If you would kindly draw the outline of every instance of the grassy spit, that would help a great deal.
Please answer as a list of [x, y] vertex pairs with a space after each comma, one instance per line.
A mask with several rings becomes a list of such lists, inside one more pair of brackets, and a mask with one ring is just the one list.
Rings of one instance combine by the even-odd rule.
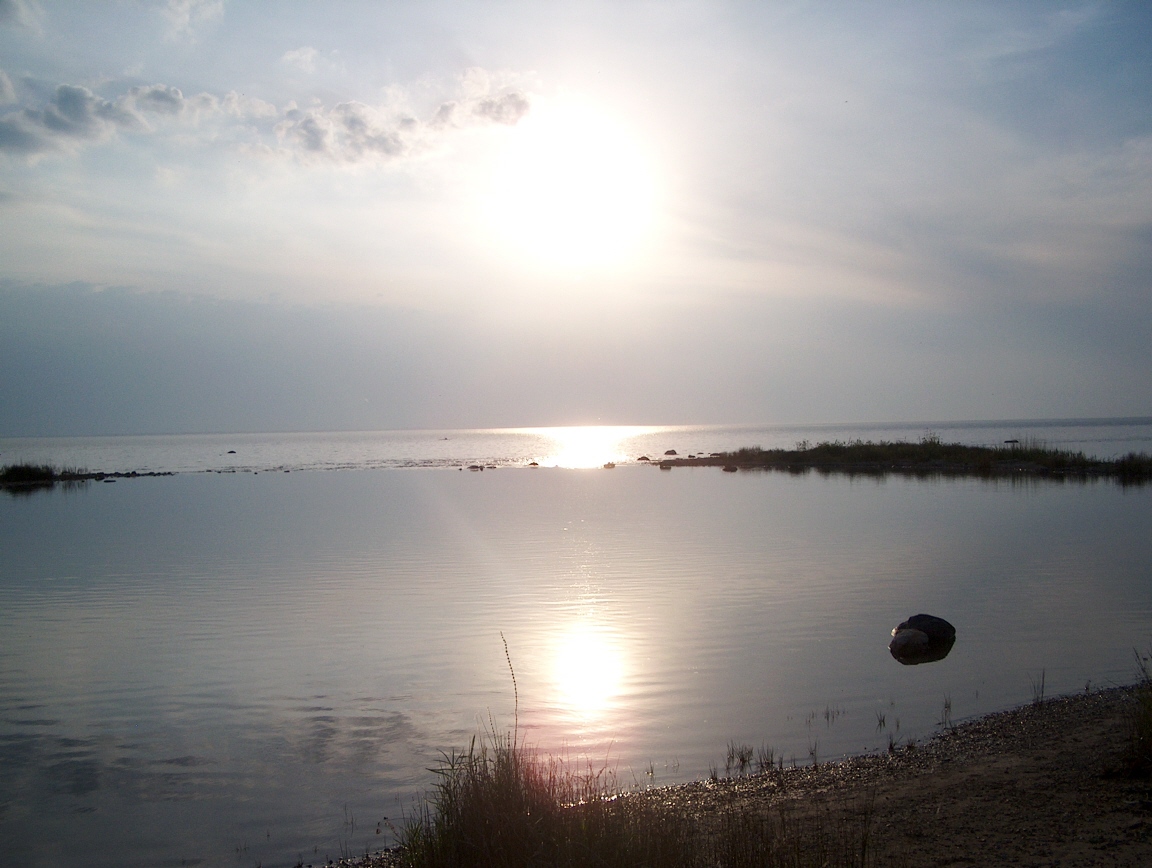
[[81, 469], [73, 468], [59, 468], [48, 465], [24, 464], [4, 465], [0, 470], [0, 488], [16, 494], [54, 487], [57, 483], [67, 486], [79, 484], [95, 476]]
[[91, 481], [175, 475], [171, 472], [139, 471], [115, 472], [91, 472], [82, 468], [68, 467], [61, 468], [52, 466], [24, 463], [0, 467], [0, 490], [16, 495], [52, 488], [58, 485], [66, 487], [81, 486]]
[[1141, 483], [1152, 479], [1152, 456], [1142, 453], [1132, 453], [1115, 460], [1094, 459], [1080, 452], [1051, 448], [1038, 441], [1026, 441], [995, 447], [986, 447], [944, 442], [934, 435], [927, 435], [918, 442], [900, 441], [831, 441], [812, 444], [801, 440], [793, 450], [747, 447], [731, 452], [686, 458], [665, 458], [660, 466], [722, 466], [728, 469], [770, 469], [796, 472], [814, 469], [820, 472], [941, 474], [968, 475], [1042, 475], [1072, 477], [1110, 477], [1126, 483]]

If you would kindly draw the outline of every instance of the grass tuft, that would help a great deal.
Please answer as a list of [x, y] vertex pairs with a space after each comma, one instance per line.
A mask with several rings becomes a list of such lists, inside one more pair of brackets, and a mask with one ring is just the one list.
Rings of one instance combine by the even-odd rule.
[[[871, 863], [872, 804], [792, 813], [786, 808], [752, 804], [735, 793], [716, 819], [694, 815], [690, 810], [645, 793], [620, 793], [613, 774], [603, 768], [578, 771], [566, 763], [523, 746], [512, 733], [499, 736], [488, 733], [473, 739], [466, 753], [446, 755], [436, 773], [439, 778], [427, 802], [401, 829], [399, 859], [407, 868], [460, 868], [478, 865], [519, 866], [569, 866], [703, 868], [707, 866], [764, 866], [768, 868], [861, 868]], [[733, 743], [731, 752], [737, 769], [743, 756], [751, 764], [751, 748]], [[776, 756], [766, 748], [760, 755], [765, 768]]]
[[1152, 776], [1152, 673], [1149, 668], [1149, 656], [1142, 656], [1138, 651], [1134, 651], [1136, 660], [1138, 677], [1134, 695], [1134, 702], [1128, 720], [1128, 742], [1123, 758], [1124, 771], [1133, 776], [1146, 778]]
[[19, 496], [60, 485], [67, 487], [82, 485], [89, 476], [85, 471], [77, 468], [60, 468], [47, 465], [24, 463], [0, 467], [0, 488], [12, 496]]
[[575, 772], [558, 759], [543, 756], [515, 741], [513, 735], [474, 738], [467, 752], [444, 757], [430, 803], [408, 822], [401, 836], [405, 863], [416, 868], [486, 865], [519, 866], [635, 865], [682, 866], [682, 854], [692, 852], [690, 826], [674, 814], [661, 812], [648, 799], [617, 795], [614, 777], [603, 768]]
[[4, 466], [0, 471], [0, 484], [7, 485], [21, 485], [50, 484], [55, 482], [61, 476], [61, 472], [48, 465], [19, 464]]

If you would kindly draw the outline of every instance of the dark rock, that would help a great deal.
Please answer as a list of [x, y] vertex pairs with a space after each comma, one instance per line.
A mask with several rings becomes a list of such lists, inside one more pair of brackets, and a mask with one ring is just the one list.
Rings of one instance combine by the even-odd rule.
[[664, 454], [667, 456], [674, 456], [678, 455], [677, 451], [674, 449], [669, 449], [671, 450], [666, 450]]
[[956, 633], [954, 626], [942, 618], [925, 614], [916, 614], [893, 629], [889, 650], [894, 659], [905, 665], [914, 665], [942, 660], [947, 656], [955, 643]]

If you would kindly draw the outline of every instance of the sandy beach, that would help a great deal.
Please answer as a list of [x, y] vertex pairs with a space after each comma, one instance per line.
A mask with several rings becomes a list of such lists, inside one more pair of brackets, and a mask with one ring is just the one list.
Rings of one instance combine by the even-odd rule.
[[[1058, 698], [962, 723], [921, 744], [901, 747], [894, 752], [716, 781], [703, 781], [653, 790], [629, 797], [655, 799], [706, 819], [737, 805], [767, 810], [783, 809], [797, 819], [820, 813], [833, 824], [843, 821], [854, 823], [870, 810], [871, 846], [875, 865], [914, 865], [1139, 866], [1152, 864], [1152, 782], [1125, 776], [1120, 763], [1127, 737], [1127, 711], [1132, 702], [1132, 689], [1121, 687]], [[393, 854], [380, 854], [345, 864], [369, 868], [396, 864]]]

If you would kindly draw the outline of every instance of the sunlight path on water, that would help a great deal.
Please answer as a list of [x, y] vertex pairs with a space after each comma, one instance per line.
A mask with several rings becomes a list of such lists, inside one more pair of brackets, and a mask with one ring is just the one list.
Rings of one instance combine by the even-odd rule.
[[653, 426], [573, 426], [563, 427], [515, 429], [515, 431], [538, 436], [550, 444], [551, 448], [548, 453], [536, 459], [540, 465], [575, 469], [600, 467], [606, 464], [628, 460], [632, 457], [623, 450], [628, 439], [660, 430]]

